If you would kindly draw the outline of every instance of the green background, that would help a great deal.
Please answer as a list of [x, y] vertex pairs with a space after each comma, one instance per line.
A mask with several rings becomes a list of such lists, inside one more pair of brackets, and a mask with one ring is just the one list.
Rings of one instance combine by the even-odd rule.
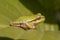
[[[60, 1], [58, 0], [0, 0], [0, 39], [2, 40], [6, 39], [7, 40], [59, 40], [59, 36], [60, 34], [58, 32], [58, 26], [56, 20], [56, 15], [55, 17], [56, 13], [54, 12], [60, 8]], [[7, 25], [11, 24], [9, 23], [12, 22], [19, 17], [23, 15], [27, 15], [25, 16], [35, 14], [39, 13], [39, 12], [43, 14], [41, 15], [44, 15], [46, 19], [45, 22], [46, 23], [40, 24], [37, 25], [37, 29], [35, 30], [30, 30], [26, 31], [20, 28], [16, 27], [11, 27]], [[47, 26], [47, 27], [51, 27], [51, 24], [54, 28], [53, 32], [52, 30], [51, 32], [50, 28], [46, 31], [44, 27]], [[45, 32], [40, 31], [43, 30]], [[42, 29], [41, 28], [42, 26]]]

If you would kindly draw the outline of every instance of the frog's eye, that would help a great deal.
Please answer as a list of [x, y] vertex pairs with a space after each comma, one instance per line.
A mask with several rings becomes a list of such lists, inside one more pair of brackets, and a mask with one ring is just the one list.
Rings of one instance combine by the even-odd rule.
[[37, 13], [38, 16], [41, 16], [41, 13]]

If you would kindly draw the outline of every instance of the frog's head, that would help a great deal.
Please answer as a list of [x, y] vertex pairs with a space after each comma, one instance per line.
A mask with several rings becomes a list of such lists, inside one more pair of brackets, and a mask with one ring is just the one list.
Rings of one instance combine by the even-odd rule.
[[38, 13], [38, 14], [34, 16], [36, 17], [29, 22], [31, 22], [35, 24], [44, 22], [45, 21], [45, 17], [42, 15], [40, 14], [42, 13]]

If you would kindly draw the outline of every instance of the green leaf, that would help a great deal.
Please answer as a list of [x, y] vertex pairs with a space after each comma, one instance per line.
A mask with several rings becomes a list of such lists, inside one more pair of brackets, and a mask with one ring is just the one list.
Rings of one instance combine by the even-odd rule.
[[[0, 37], [8, 37], [14, 39], [14, 40], [57, 40], [57, 31], [58, 31], [58, 25], [56, 24], [56, 19], [54, 19], [54, 20], [53, 19], [51, 20], [52, 17], [54, 18], [55, 16], [53, 17], [53, 15], [52, 14], [51, 15], [49, 13], [54, 13], [51, 11], [52, 9], [51, 7], [53, 6], [49, 7], [46, 9], [45, 7], [47, 7], [49, 5], [49, 2], [41, 2], [41, 3], [44, 3], [40, 5], [40, 3], [37, 0], [0, 0]], [[11, 27], [9, 25], [10, 23], [11, 22], [17, 19], [18, 17], [20, 17], [20, 16], [25, 15], [27, 16], [27, 15], [33, 15], [35, 13], [35, 14], [41, 12], [44, 16], [46, 16], [46, 22], [42, 24], [39, 24], [36, 26], [36, 30], [28, 30], [28, 31], [26, 31], [22, 29], [17, 27]], [[46, 3], [46, 6], [45, 5], [43, 5], [44, 4]], [[55, 24], [51, 22], [55, 22]], [[47, 10], [49, 10], [47, 11]], [[53, 2], [52, 3], [53, 3]], [[43, 5], [43, 6], [42, 5]], [[45, 6], [45, 7], [44, 6]], [[51, 9], [50, 9], [51, 8]], [[48, 14], [49, 14], [49, 15]], [[53, 21], [52, 21], [53, 20]], [[55, 20], [55, 21], [54, 21]]]

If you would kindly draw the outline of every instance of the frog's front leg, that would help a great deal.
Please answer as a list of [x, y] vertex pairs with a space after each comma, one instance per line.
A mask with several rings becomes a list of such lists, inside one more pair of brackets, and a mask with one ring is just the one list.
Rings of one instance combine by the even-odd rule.
[[27, 26], [28, 24], [28, 28], [33, 29], [35, 29], [35, 25], [32, 23], [26, 23]]

